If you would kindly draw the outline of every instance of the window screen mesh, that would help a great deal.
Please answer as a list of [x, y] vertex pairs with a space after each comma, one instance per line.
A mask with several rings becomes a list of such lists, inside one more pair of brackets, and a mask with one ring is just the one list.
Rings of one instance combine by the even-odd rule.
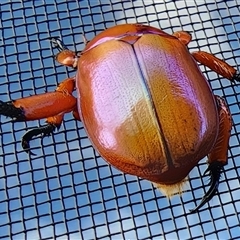
[[[43, 139], [36, 138], [31, 143], [32, 150], [36, 155], [30, 156], [21, 149], [21, 138], [28, 129], [44, 124], [44, 120], [29, 122], [12, 123], [10, 119], [1, 116], [0, 135], [0, 239], [172, 239], [238, 239], [240, 235], [240, 190], [239, 186], [240, 164], [239, 134], [240, 130], [239, 97], [240, 87], [232, 84], [207, 68], [201, 66], [202, 71], [209, 80], [215, 94], [224, 96], [231, 110], [234, 123], [229, 150], [229, 162], [221, 178], [218, 194], [195, 214], [188, 213], [200, 200], [207, 188], [208, 177], [202, 177], [206, 167], [205, 158], [190, 173], [188, 186], [183, 194], [168, 200], [147, 181], [120, 172], [106, 163], [94, 150], [81, 123], [74, 120], [71, 114], [67, 114], [61, 127], [55, 134]], [[63, 79], [74, 75], [75, 71], [60, 65], [53, 59], [57, 51], [49, 41], [49, 37], [60, 37], [70, 49], [80, 51], [84, 48], [83, 33], [89, 41], [98, 33], [107, 28], [122, 23], [144, 23], [160, 28], [169, 33], [183, 29], [192, 33], [193, 39], [189, 46], [190, 51], [202, 50], [210, 52], [223, 59], [236, 68], [240, 61], [239, 40], [240, 32], [239, 1], [209, 0], [177, 1], [143, 0], [130, 1], [110, 0], [69, 1], [53, 0], [13, 1], [1, 0], [0, 7], [0, 100], [5, 101], [54, 90]]]

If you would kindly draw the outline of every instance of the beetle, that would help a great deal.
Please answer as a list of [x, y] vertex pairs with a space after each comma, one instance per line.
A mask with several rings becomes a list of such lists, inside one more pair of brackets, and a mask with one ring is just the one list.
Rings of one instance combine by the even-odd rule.
[[[46, 125], [32, 129], [25, 134], [22, 139], [22, 146], [25, 151], [31, 153], [29, 142], [34, 136], [51, 134], [55, 129], [60, 127], [65, 113], [72, 112], [75, 119], [82, 121], [88, 136], [95, 148], [104, 159], [113, 166], [125, 173], [134, 175], [150, 181], [166, 195], [170, 196], [176, 192], [181, 192], [182, 186], [191, 170], [195, 167], [202, 158], [208, 156], [208, 171], [210, 175], [210, 185], [209, 189], [196, 208], [190, 211], [195, 212], [213, 197], [218, 188], [219, 181], [222, 170], [227, 163], [227, 153], [232, 124], [231, 115], [223, 98], [214, 95], [206, 79], [198, 67], [198, 63], [202, 64], [234, 83], [240, 81], [240, 76], [237, 70], [222, 60], [206, 52], [200, 51], [190, 53], [187, 46], [191, 40], [191, 36], [188, 32], [180, 31], [171, 35], [157, 28], [140, 24], [123, 24], [106, 29], [86, 44], [85, 49], [80, 53], [69, 50], [60, 39], [55, 38], [51, 40], [60, 52], [55, 56], [58, 62], [66, 66], [76, 68], [77, 72], [75, 76], [67, 79], [60, 84], [55, 91], [6, 102], [0, 102], [0, 114], [10, 117], [17, 121], [27, 121], [46, 118]], [[71, 95], [76, 88], [77, 98]]]

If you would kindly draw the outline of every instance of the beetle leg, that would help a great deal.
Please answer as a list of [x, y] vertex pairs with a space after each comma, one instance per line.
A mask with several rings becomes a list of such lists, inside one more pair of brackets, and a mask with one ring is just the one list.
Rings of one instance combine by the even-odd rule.
[[196, 61], [200, 63], [214, 71], [222, 76], [227, 79], [234, 83], [235, 81], [240, 82], [240, 75], [237, 71], [236, 69], [235, 69], [224, 61], [220, 59], [209, 53], [202, 51], [196, 51], [198, 52], [193, 52], [192, 55]]
[[23, 107], [15, 107], [14, 102], [16, 102], [17, 101], [12, 101], [4, 102], [0, 100], [0, 114], [5, 116], [8, 117], [12, 118], [13, 121], [25, 121], [26, 117], [25, 118], [24, 112], [22, 108]]
[[56, 38], [50, 38], [50, 40], [53, 44], [59, 51], [59, 52], [55, 57], [56, 61], [60, 63], [62, 65], [70, 67], [75, 68], [77, 67], [78, 57], [76, 53], [68, 49], [63, 43], [60, 39]]
[[222, 163], [218, 162], [214, 162], [210, 164], [205, 172], [205, 175], [208, 171], [210, 175], [210, 187], [206, 194], [204, 196], [201, 201], [194, 209], [190, 210], [191, 213], [195, 213], [196, 212], [204, 205], [212, 199], [216, 192], [218, 188], [219, 182], [220, 176], [221, 178], [221, 173], [223, 169], [223, 167]]
[[232, 126], [232, 121], [231, 117], [230, 112], [223, 98], [219, 97], [220, 96], [215, 96], [218, 104], [219, 116], [219, 131], [217, 139], [213, 149], [212, 150], [208, 156], [208, 163], [209, 165], [205, 173], [209, 171], [210, 177], [210, 188], [202, 199], [199, 205], [190, 212], [195, 212], [212, 198], [215, 194], [218, 188], [220, 178], [223, 168], [227, 163], [227, 154], [229, 142], [230, 134]]
[[52, 37], [51, 39], [50, 37], [50, 40], [52, 43], [54, 47], [55, 47], [60, 51], [67, 50], [69, 49], [65, 46], [67, 45], [64, 45], [62, 41], [57, 37], [56, 38]]
[[64, 114], [68, 112], [73, 112], [75, 119], [80, 120], [79, 115], [77, 111], [77, 103], [76, 99], [72, 94], [75, 87], [75, 78], [68, 78], [60, 84], [56, 89], [56, 91], [32, 96], [19, 99], [13, 101], [5, 102], [0, 101], [0, 114], [5, 116], [10, 117], [15, 121], [26, 121], [37, 120], [41, 119], [46, 118], [47, 125], [37, 128], [33, 129], [28, 132], [23, 136], [22, 145], [25, 151], [29, 152], [29, 142], [34, 136], [38, 135], [43, 134], [43, 136], [48, 135], [53, 132], [55, 128], [59, 128], [63, 119]]
[[34, 153], [30, 151], [30, 146], [29, 142], [31, 141], [34, 136], [42, 135], [42, 137], [48, 136], [52, 133], [53, 133], [56, 128], [59, 129], [63, 119], [64, 114], [60, 114], [52, 117], [47, 118], [46, 123], [47, 121], [47, 124], [43, 126], [31, 129], [27, 133], [26, 132], [22, 138], [22, 147], [26, 152], [30, 154], [35, 155]]
[[42, 94], [34, 95], [27, 97], [7, 102], [0, 101], [0, 114], [5, 116], [10, 117], [15, 121], [25, 121], [36, 120], [46, 118], [68, 112], [70, 112], [76, 109], [76, 98], [71, 95], [73, 91], [75, 86], [75, 78], [69, 78], [59, 84], [59, 85], [54, 92], [49, 92]]
[[79, 121], [81, 121], [81, 120], [77, 106], [74, 110], [73, 108], [72, 114], [74, 118], [75, 119]]
[[192, 37], [190, 33], [185, 31], [178, 31], [176, 32], [175, 33], [174, 31], [173, 36], [177, 37], [179, 41], [183, 43], [185, 45], [189, 45], [187, 44], [191, 41]]

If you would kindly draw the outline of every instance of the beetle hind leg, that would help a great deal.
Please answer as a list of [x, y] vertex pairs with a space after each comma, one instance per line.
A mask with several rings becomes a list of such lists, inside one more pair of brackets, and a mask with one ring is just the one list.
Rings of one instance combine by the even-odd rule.
[[228, 107], [222, 97], [216, 96], [217, 104], [218, 104], [219, 118], [219, 130], [216, 142], [213, 149], [212, 150], [208, 156], [208, 162], [209, 166], [205, 172], [209, 172], [210, 176], [210, 187], [209, 189], [202, 199], [200, 203], [197, 207], [190, 211], [191, 212], [195, 212], [206, 203], [213, 198], [218, 188], [220, 177], [224, 167], [227, 163], [227, 154], [230, 135], [232, 125], [232, 121], [230, 113]]
[[209, 172], [210, 178], [210, 184], [209, 182], [210, 187], [207, 192], [204, 196], [199, 204], [193, 209], [189, 211], [192, 213], [194, 213], [198, 211], [203, 205], [211, 200], [217, 191], [219, 183], [220, 177], [221, 177], [221, 173], [223, 170], [223, 166], [225, 165], [220, 162], [212, 162], [214, 163], [210, 163], [205, 173]]

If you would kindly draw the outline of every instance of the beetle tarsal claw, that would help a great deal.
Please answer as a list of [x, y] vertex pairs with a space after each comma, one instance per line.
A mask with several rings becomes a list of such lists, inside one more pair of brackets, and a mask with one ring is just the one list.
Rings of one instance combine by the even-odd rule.
[[[240, 82], [240, 73], [238, 72], [234, 75], [233, 79], [238, 82]], [[235, 83], [234, 80], [233, 83]]]
[[60, 51], [67, 50], [68, 49], [59, 38], [57, 38], [51, 37], [50, 40], [52, 43], [54, 47], [55, 47]]
[[24, 121], [25, 119], [25, 117], [23, 109], [20, 107], [15, 107], [13, 103], [13, 101], [4, 102], [0, 100], [0, 114], [5, 116], [8, 117], [12, 118], [12, 120], [13, 122], [18, 121]]
[[219, 182], [223, 168], [224, 165], [220, 162], [217, 161], [215, 162], [210, 163], [205, 173], [208, 172], [210, 173], [210, 184], [209, 182], [210, 187], [206, 194], [204, 196], [199, 204], [199, 205], [193, 209], [189, 211], [192, 213], [193, 213], [197, 211], [206, 203], [212, 199], [216, 192], [218, 188]]
[[27, 133], [25, 133], [22, 139], [22, 147], [24, 150], [26, 152], [32, 155], [36, 155], [34, 153], [30, 151], [30, 145], [29, 143], [32, 139], [35, 136], [43, 134], [43, 137], [48, 136], [55, 130], [56, 126], [53, 124], [47, 124], [47, 125], [40, 127], [29, 130]]

